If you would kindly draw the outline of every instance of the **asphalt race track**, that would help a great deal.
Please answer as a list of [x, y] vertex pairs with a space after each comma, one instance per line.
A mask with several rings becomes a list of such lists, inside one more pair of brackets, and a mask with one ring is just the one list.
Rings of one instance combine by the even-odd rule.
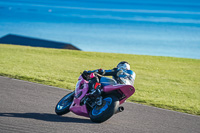
[[104, 123], [98, 124], [91, 122], [89, 118], [78, 116], [72, 113], [67, 114], [63, 116], [57, 116], [54, 111], [55, 106], [60, 99], [66, 94], [70, 92], [70, 91], [49, 86], [47, 86], [29, 82], [12, 79], [0, 76], [0, 133], [43, 133], [86, 133], [200, 133], [200, 117], [192, 115], [161, 109], [156, 108], [138, 104], [130, 103], [124, 103], [125, 110], [121, 113], [116, 114], [110, 119]]

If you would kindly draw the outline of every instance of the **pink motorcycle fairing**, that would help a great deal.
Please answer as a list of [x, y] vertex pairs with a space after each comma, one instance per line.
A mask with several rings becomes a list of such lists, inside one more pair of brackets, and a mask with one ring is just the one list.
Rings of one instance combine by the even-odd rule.
[[[69, 109], [74, 113], [78, 115], [85, 116], [85, 117], [89, 117], [89, 113], [87, 109], [86, 105], [80, 105], [82, 99], [87, 95], [89, 88], [88, 81], [84, 80], [82, 76], [80, 76], [76, 85], [75, 94], [74, 99]], [[130, 97], [135, 91], [135, 88], [131, 85], [117, 84], [113, 84], [115, 85], [107, 85], [102, 88], [102, 91], [106, 93], [108, 93], [116, 90], [123, 96], [121, 97], [123, 98], [119, 99], [120, 104], [124, 103], [126, 99]]]
[[120, 91], [118, 92], [124, 95], [124, 98], [119, 101], [121, 105], [123, 103], [124, 103], [127, 98], [129, 98], [133, 93], [134, 95], [135, 89], [132, 85], [116, 84], [118, 85], [108, 85], [103, 87], [103, 91], [107, 93], [115, 90], [116, 90]]
[[71, 111], [76, 114], [83, 116], [89, 117], [89, 113], [86, 107], [86, 105], [82, 105], [81, 107], [80, 103], [81, 99], [85, 96], [88, 91], [89, 87], [88, 86], [88, 81], [84, 80], [82, 76], [81, 75], [78, 79], [78, 81], [76, 85], [75, 94], [75, 96], [73, 101], [70, 107], [70, 111]]

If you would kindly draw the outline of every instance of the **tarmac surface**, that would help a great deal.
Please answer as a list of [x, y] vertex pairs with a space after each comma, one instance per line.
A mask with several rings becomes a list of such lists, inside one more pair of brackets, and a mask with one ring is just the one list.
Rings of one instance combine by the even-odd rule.
[[65, 95], [71, 91], [67, 90], [49, 86], [23, 81], [0, 76], [0, 133], [52, 133], [96, 133], [200, 133], [200, 117], [198, 116], [161, 109], [133, 103], [128, 103], [123, 104], [125, 108], [124, 111], [115, 115], [107, 121], [103, 123], [99, 124], [91, 122], [89, 118], [78, 116], [72, 113], [71, 112], [65, 115], [61, 116], [57, 116], [54, 111], [55, 106], [60, 99]]

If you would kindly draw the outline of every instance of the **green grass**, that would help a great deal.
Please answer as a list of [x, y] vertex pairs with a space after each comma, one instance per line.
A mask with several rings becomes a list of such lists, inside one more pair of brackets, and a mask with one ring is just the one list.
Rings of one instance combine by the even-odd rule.
[[129, 62], [132, 68], [136, 73], [135, 87], [136, 91], [134, 95], [129, 98], [130, 101], [172, 110], [193, 114], [200, 115], [200, 60], [194, 59], [177, 58], [169, 57], [147, 56], [141, 55], [119, 54], [108, 53], [88, 52], [68, 50], [37, 48], [20, 46], [0, 44], [0, 75], [39, 83], [74, 90], [75, 85], [78, 77], [83, 70], [93, 70], [99, 68], [110, 69], [116, 66], [121, 61], [125, 60]]

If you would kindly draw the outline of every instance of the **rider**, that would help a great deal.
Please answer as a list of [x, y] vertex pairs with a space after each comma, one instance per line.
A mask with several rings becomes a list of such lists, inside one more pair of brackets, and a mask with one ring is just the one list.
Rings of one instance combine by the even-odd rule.
[[92, 71], [84, 71], [82, 75], [84, 79], [89, 80], [89, 87], [91, 92], [93, 93], [90, 93], [96, 97], [97, 97], [101, 95], [101, 82], [100, 84], [101, 75], [104, 76], [113, 76], [113, 78], [118, 84], [122, 84], [133, 85], [134, 83], [135, 78], [136, 74], [131, 70], [130, 69], [130, 64], [124, 60], [117, 65], [117, 67], [111, 70], [107, 70], [99, 69]]

